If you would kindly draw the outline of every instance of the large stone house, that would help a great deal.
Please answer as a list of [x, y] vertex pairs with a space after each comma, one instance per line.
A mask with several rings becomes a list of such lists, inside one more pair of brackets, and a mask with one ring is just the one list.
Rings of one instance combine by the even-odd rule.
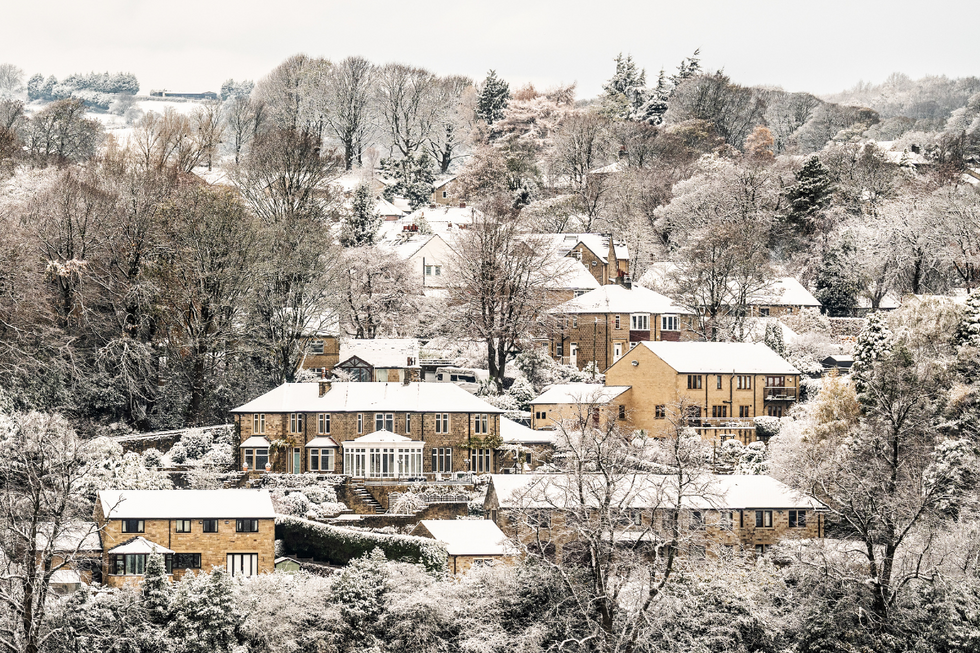
[[100, 528], [103, 557], [103, 583], [114, 588], [137, 583], [144, 577], [148, 555], [164, 554], [168, 576], [177, 581], [189, 570], [210, 571], [213, 566], [223, 566], [234, 576], [249, 576], [274, 570], [275, 513], [269, 493], [263, 490], [103, 490], [98, 493], [95, 509], [95, 519]]
[[599, 371], [604, 371], [618, 360], [638, 342], [657, 340], [678, 341], [690, 330], [690, 311], [675, 304], [665, 296], [639, 286], [604, 285], [560, 305], [550, 311], [559, 319], [559, 327], [550, 339], [549, 352], [557, 361], [582, 368], [589, 363], [595, 363]]
[[501, 410], [453, 384], [445, 383], [322, 382], [284, 384], [232, 411], [240, 437], [240, 462], [255, 471], [272, 470], [290, 473], [318, 472], [347, 474], [359, 478], [414, 478], [466, 472], [488, 473], [497, 470]]
[[[598, 425], [602, 425], [610, 419], [626, 421], [626, 406], [618, 400], [632, 388], [628, 386], [609, 386], [598, 383], [571, 383], [554, 385], [530, 402], [532, 415], [531, 428], [535, 430], [554, 430], [563, 422], [575, 423], [584, 419], [591, 419]], [[601, 410], [614, 405], [616, 410]], [[620, 405], [624, 406], [622, 412], [618, 409]], [[586, 415], [581, 411], [590, 411]]]
[[[615, 524], [614, 538], [623, 542], [647, 541], [653, 546], [665, 542], [676, 525], [683, 553], [703, 556], [709, 551], [719, 555], [725, 549], [746, 549], [761, 554], [785, 538], [823, 538], [826, 506], [771, 477], [762, 475], [703, 475], [678, 492], [676, 477], [668, 475], [642, 474], [628, 475], [609, 484], [609, 476], [589, 473], [579, 477], [562, 474], [533, 474], [528, 475], [492, 475], [484, 504], [486, 514], [509, 537], [532, 546], [541, 546], [545, 554], [562, 556], [564, 550], [578, 539], [582, 528], [599, 528], [604, 524]], [[600, 510], [610, 510], [603, 521], [599, 519]], [[606, 497], [611, 499], [610, 505], [603, 508]]]
[[642, 342], [606, 371], [605, 383], [609, 386], [630, 386], [629, 390], [618, 397], [617, 402], [623, 405], [628, 425], [654, 435], [667, 435], [679, 421], [696, 428], [708, 439], [736, 437], [746, 443], [755, 439], [754, 418], [761, 416], [781, 417], [799, 397], [800, 371], [763, 344], [698, 342]]

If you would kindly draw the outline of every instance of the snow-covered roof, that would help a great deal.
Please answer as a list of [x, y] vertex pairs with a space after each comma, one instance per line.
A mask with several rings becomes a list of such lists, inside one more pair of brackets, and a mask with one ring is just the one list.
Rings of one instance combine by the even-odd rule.
[[74, 585], [81, 584], [82, 581], [80, 572], [74, 569], [62, 568], [53, 572], [50, 578], [50, 583], [54, 585]]
[[436, 179], [433, 185], [434, 190], [438, 190], [456, 179], [458, 177], [455, 175], [448, 175], [450, 176], [441, 177]]
[[[674, 508], [677, 501], [676, 477], [669, 475], [643, 474], [625, 478], [613, 488], [606, 488], [607, 480], [601, 475], [586, 474], [581, 478], [563, 474], [531, 474], [527, 475], [491, 475], [491, 485], [501, 508], [565, 508], [579, 505], [579, 480], [584, 488], [587, 501], [599, 502], [610, 489], [615, 507], [646, 508]], [[826, 506], [768, 475], [704, 475], [691, 479], [685, 490], [680, 507], [694, 509], [788, 509], [799, 508], [821, 510]]]
[[624, 163], [620, 160], [619, 160], [607, 165], [591, 170], [588, 174], [605, 174], [618, 173], [624, 171], [626, 167]]
[[[417, 339], [409, 338], [405, 339], [383, 338], [376, 339], [346, 339], [341, 341], [339, 351], [339, 364], [344, 362], [355, 356], [377, 368], [401, 368], [418, 366], [420, 344]], [[412, 358], [412, 365], [409, 364], [408, 358]]]
[[[52, 547], [52, 551], [101, 551], [102, 547], [97, 525], [93, 522], [81, 522], [63, 526], [56, 537]], [[39, 551], [47, 548], [48, 540], [53, 527], [52, 523], [43, 523], [39, 525], [36, 547]]]
[[553, 313], [569, 314], [617, 313], [690, 314], [689, 310], [674, 304], [671, 299], [661, 294], [638, 285], [633, 285], [631, 290], [619, 285], [611, 284], [602, 286], [564, 303], [553, 309]]
[[270, 442], [266, 437], [258, 435], [253, 435], [243, 442], [240, 446], [240, 448], [266, 448], [270, 446]]
[[[749, 374], [801, 374], [798, 370], [764, 344], [755, 343], [681, 342], [647, 341], [636, 345], [648, 348], [669, 366], [679, 373], [726, 373]], [[631, 358], [628, 353], [622, 360]]]
[[343, 412], [418, 412], [499, 413], [504, 412], [452, 383], [432, 383], [338, 382], [331, 384], [330, 388], [323, 396], [319, 395], [319, 383], [286, 383], [231, 411], [235, 413]]
[[380, 216], [387, 216], [394, 215], [400, 217], [404, 215], [404, 212], [396, 206], [384, 198], [379, 198], [376, 203], [375, 210]]
[[799, 281], [792, 277], [783, 277], [775, 280], [765, 289], [754, 293], [746, 302], [751, 305], [798, 306], [819, 308], [821, 304]]
[[[878, 310], [894, 310], [900, 307], [900, 300], [891, 293], [888, 293], [880, 300]], [[858, 296], [856, 306], [863, 309], [871, 309], [871, 300], [867, 296], [862, 295]]]
[[274, 518], [275, 514], [269, 493], [265, 490], [231, 489], [205, 490], [102, 490], [97, 493], [104, 515], [109, 519], [178, 519], [231, 518]]
[[508, 418], [501, 416], [500, 421], [500, 436], [504, 444], [554, 444], [554, 432], [550, 431], [534, 430]]
[[531, 401], [530, 404], [562, 404], [595, 403], [600, 404], [607, 403], [630, 389], [630, 386], [606, 386], [602, 384], [576, 383], [553, 385], [540, 395]]
[[319, 436], [314, 438], [306, 444], [306, 448], [339, 448], [338, 443], [330, 437], [326, 436]]
[[441, 238], [435, 235], [412, 234], [412, 235], [398, 239], [398, 241], [388, 246], [403, 260], [409, 259], [413, 256], [434, 238]]
[[597, 280], [579, 260], [567, 257], [562, 257], [547, 267], [544, 272], [549, 278], [548, 286], [553, 289], [592, 290], [600, 288], [601, 284]]
[[437, 540], [445, 543], [448, 555], [455, 556], [463, 555], [486, 556], [498, 556], [507, 555], [512, 552], [506, 536], [493, 521], [483, 519], [479, 520], [423, 520], [419, 523]]
[[107, 553], [116, 555], [131, 554], [172, 554], [176, 552], [162, 545], [153, 542], [141, 536], [136, 536], [109, 550]]
[[352, 440], [343, 442], [345, 446], [349, 446], [379, 443], [401, 443], [412, 442], [412, 439], [406, 436], [397, 434], [387, 430], [383, 429], [362, 436]]

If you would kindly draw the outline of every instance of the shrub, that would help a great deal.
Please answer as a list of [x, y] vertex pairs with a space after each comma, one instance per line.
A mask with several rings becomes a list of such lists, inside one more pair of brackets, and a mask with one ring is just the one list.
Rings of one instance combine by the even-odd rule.
[[780, 417], [760, 416], [754, 419], [758, 439], [765, 441], [779, 434], [780, 428]]
[[158, 450], [154, 448], [149, 448], [143, 454], [143, 461], [145, 466], [149, 468], [161, 466], [162, 460], [162, 453]]
[[185, 448], [182, 442], [177, 442], [171, 449], [169, 453], [172, 462], [179, 465], [185, 463], [188, 456]]

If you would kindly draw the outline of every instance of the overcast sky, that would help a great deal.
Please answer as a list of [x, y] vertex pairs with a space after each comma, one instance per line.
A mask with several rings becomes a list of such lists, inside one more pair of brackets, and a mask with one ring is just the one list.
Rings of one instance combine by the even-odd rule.
[[724, 68], [734, 81], [748, 85], [769, 85], [824, 94], [851, 87], [860, 80], [878, 82], [894, 71], [917, 77], [934, 73], [955, 77], [980, 74], [980, 0], [806, 0], [719, 0], [619, 2], [612, 0], [492, 0], [488, 2], [426, 0], [378, 1], [244, 0], [96, 0], [27, 0], [4, 3], [0, 61], [17, 64], [28, 74], [63, 77], [74, 72], [129, 71], [137, 74], [143, 93], [162, 88], [178, 91], [218, 90], [225, 78], [257, 80], [289, 55], [301, 52], [337, 60], [356, 53], [378, 63], [397, 61], [423, 66], [439, 74], [460, 73], [481, 80], [492, 67], [515, 88], [529, 81], [542, 89], [558, 83], [578, 82], [578, 98], [595, 97], [612, 72], [617, 52], [630, 53], [653, 79], [662, 66], [669, 71], [699, 47], [704, 68]]

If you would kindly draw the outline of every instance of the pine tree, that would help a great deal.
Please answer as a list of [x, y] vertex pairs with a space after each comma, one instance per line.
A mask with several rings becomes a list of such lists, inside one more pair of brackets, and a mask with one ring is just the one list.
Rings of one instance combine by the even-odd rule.
[[151, 554], [147, 561], [144, 579], [141, 587], [143, 602], [149, 621], [158, 625], [166, 623], [169, 618], [172, 589], [168, 579], [163, 555], [157, 554]]
[[781, 356], [785, 356], [786, 352], [783, 337], [782, 329], [779, 323], [774, 320], [770, 320], [766, 325], [764, 340], [765, 345], [773, 351]]
[[818, 216], [829, 206], [834, 190], [834, 185], [828, 170], [817, 156], [811, 156], [800, 171], [796, 173], [796, 184], [787, 189], [786, 196], [790, 204], [790, 211], [785, 219], [798, 235], [809, 236], [816, 232]]
[[879, 360], [888, 355], [892, 348], [893, 335], [888, 327], [882, 312], [870, 313], [866, 319], [866, 324], [858, 336], [854, 351], [854, 362], [851, 372], [859, 397], [866, 387], [866, 381], [871, 372], [871, 368], [875, 361]]
[[383, 173], [394, 179], [396, 183], [386, 188], [383, 196], [391, 202], [397, 195], [406, 198], [413, 210], [428, 204], [434, 191], [434, 182], [435, 178], [432, 169], [432, 161], [428, 153], [424, 151], [417, 155], [410, 155], [401, 159], [387, 158], [382, 160], [380, 166]]
[[980, 347], [980, 289], [976, 289], [968, 295], [963, 315], [954, 334], [954, 344], [961, 346]]
[[845, 241], [835, 247], [828, 249], [823, 258], [815, 279], [816, 297], [822, 304], [822, 309], [828, 316], [835, 317], [849, 316], [856, 305], [861, 285], [850, 259], [857, 250], [851, 243]]
[[380, 215], [376, 212], [372, 195], [367, 185], [363, 184], [356, 187], [349, 212], [344, 216], [341, 231], [340, 242], [343, 247], [357, 247], [374, 244], [375, 236], [383, 221]]
[[616, 71], [612, 78], [602, 87], [609, 98], [614, 98], [618, 96], [625, 96], [632, 88], [641, 88], [645, 86], [645, 71], [637, 68], [630, 54], [625, 57], [621, 53], [615, 58], [616, 66]]
[[502, 118], [511, 96], [507, 82], [498, 78], [494, 70], [490, 70], [479, 94], [476, 113], [481, 118], [491, 125], [496, 121]]
[[42, 95], [44, 83], [44, 77], [40, 74], [36, 74], [28, 80], [27, 89], [28, 101], [32, 101], [42, 99]]
[[181, 651], [188, 653], [220, 653], [233, 650], [237, 643], [236, 633], [242, 619], [236, 607], [231, 576], [221, 567], [215, 567], [211, 573], [188, 574], [175, 587], [171, 609], [170, 634], [181, 643]]

